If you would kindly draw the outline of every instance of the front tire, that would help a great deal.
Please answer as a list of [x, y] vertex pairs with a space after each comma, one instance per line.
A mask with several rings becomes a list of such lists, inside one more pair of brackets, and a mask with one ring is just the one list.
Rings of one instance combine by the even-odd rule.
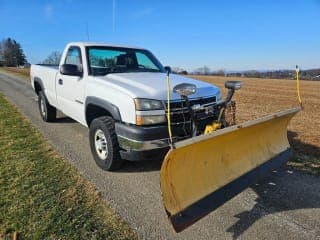
[[54, 122], [56, 119], [56, 108], [50, 105], [43, 91], [40, 91], [38, 95], [38, 101], [39, 111], [42, 118], [45, 122]]
[[96, 163], [101, 169], [109, 171], [115, 170], [120, 168], [123, 162], [120, 155], [120, 149], [115, 131], [114, 122], [113, 118], [106, 116], [105, 116], [94, 119], [90, 125], [89, 136], [90, 146], [93, 157]]

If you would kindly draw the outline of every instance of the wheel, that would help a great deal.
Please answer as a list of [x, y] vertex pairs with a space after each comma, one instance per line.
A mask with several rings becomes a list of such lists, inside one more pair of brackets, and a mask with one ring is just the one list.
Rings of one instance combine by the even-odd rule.
[[115, 170], [120, 168], [123, 162], [120, 155], [120, 149], [115, 131], [114, 122], [113, 118], [106, 116], [105, 116], [94, 119], [90, 125], [89, 136], [90, 146], [93, 157], [97, 165], [104, 170], [110, 171]]
[[52, 122], [56, 120], [56, 108], [50, 105], [43, 91], [40, 91], [38, 95], [38, 103], [40, 114], [42, 118], [45, 122]]

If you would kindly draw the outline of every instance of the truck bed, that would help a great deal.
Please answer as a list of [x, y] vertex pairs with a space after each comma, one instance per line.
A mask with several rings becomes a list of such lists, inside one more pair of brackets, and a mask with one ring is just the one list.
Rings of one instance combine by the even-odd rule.
[[41, 81], [42, 82], [45, 93], [50, 103], [54, 106], [56, 105], [56, 96], [55, 92], [56, 76], [58, 72], [59, 66], [55, 65], [39, 64], [35, 65], [31, 65], [30, 75], [33, 88], [34, 88], [34, 80], [37, 79]]
[[45, 64], [36, 64], [34, 65], [41, 66], [51, 68], [58, 70], [59, 69], [59, 65]]

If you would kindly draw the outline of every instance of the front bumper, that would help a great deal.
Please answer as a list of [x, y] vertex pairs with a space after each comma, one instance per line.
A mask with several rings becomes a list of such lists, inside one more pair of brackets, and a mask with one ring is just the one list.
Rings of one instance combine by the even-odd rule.
[[144, 151], [151, 150], [161, 148], [168, 147], [168, 138], [156, 140], [152, 140], [140, 141], [133, 139], [128, 138], [124, 136], [118, 135], [118, 140], [120, 147], [126, 150]]
[[[143, 126], [129, 125], [122, 123], [116, 123], [115, 127], [119, 144], [122, 149], [120, 153], [122, 158], [131, 161], [140, 161], [158, 158], [162, 159], [169, 149], [169, 139], [167, 126], [163, 125], [155, 126]], [[172, 127], [173, 136], [175, 141], [186, 138], [185, 132], [181, 126]]]

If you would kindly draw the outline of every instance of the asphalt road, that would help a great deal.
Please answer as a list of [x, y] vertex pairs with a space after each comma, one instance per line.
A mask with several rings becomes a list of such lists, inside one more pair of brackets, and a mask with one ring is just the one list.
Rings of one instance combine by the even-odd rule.
[[4, 93], [41, 132], [67, 161], [74, 165], [84, 177], [93, 183], [110, 204], [112, 208], [134, 228], [142, 239], [275, 239], [320, 239], [320, 178], [295, 171], [286, 170], [274, 173], [270, 177], [246, 190], [203, 219], [181, 233], [176, 234], [171, 227], [162, 206], [159, 182], [159, 170], [162, 163], [153, 161], [136, 163], [127, 163], [121, 171], [112, 173], [100, 170], [95, 164], [91, 156], [88, 140], [88, 129], [68, 118], [61, 116], [56, 123], [45, 123], [40, 118], [35, 97], [29, 82], [2, 74], [0, 74], [0, 92]]

